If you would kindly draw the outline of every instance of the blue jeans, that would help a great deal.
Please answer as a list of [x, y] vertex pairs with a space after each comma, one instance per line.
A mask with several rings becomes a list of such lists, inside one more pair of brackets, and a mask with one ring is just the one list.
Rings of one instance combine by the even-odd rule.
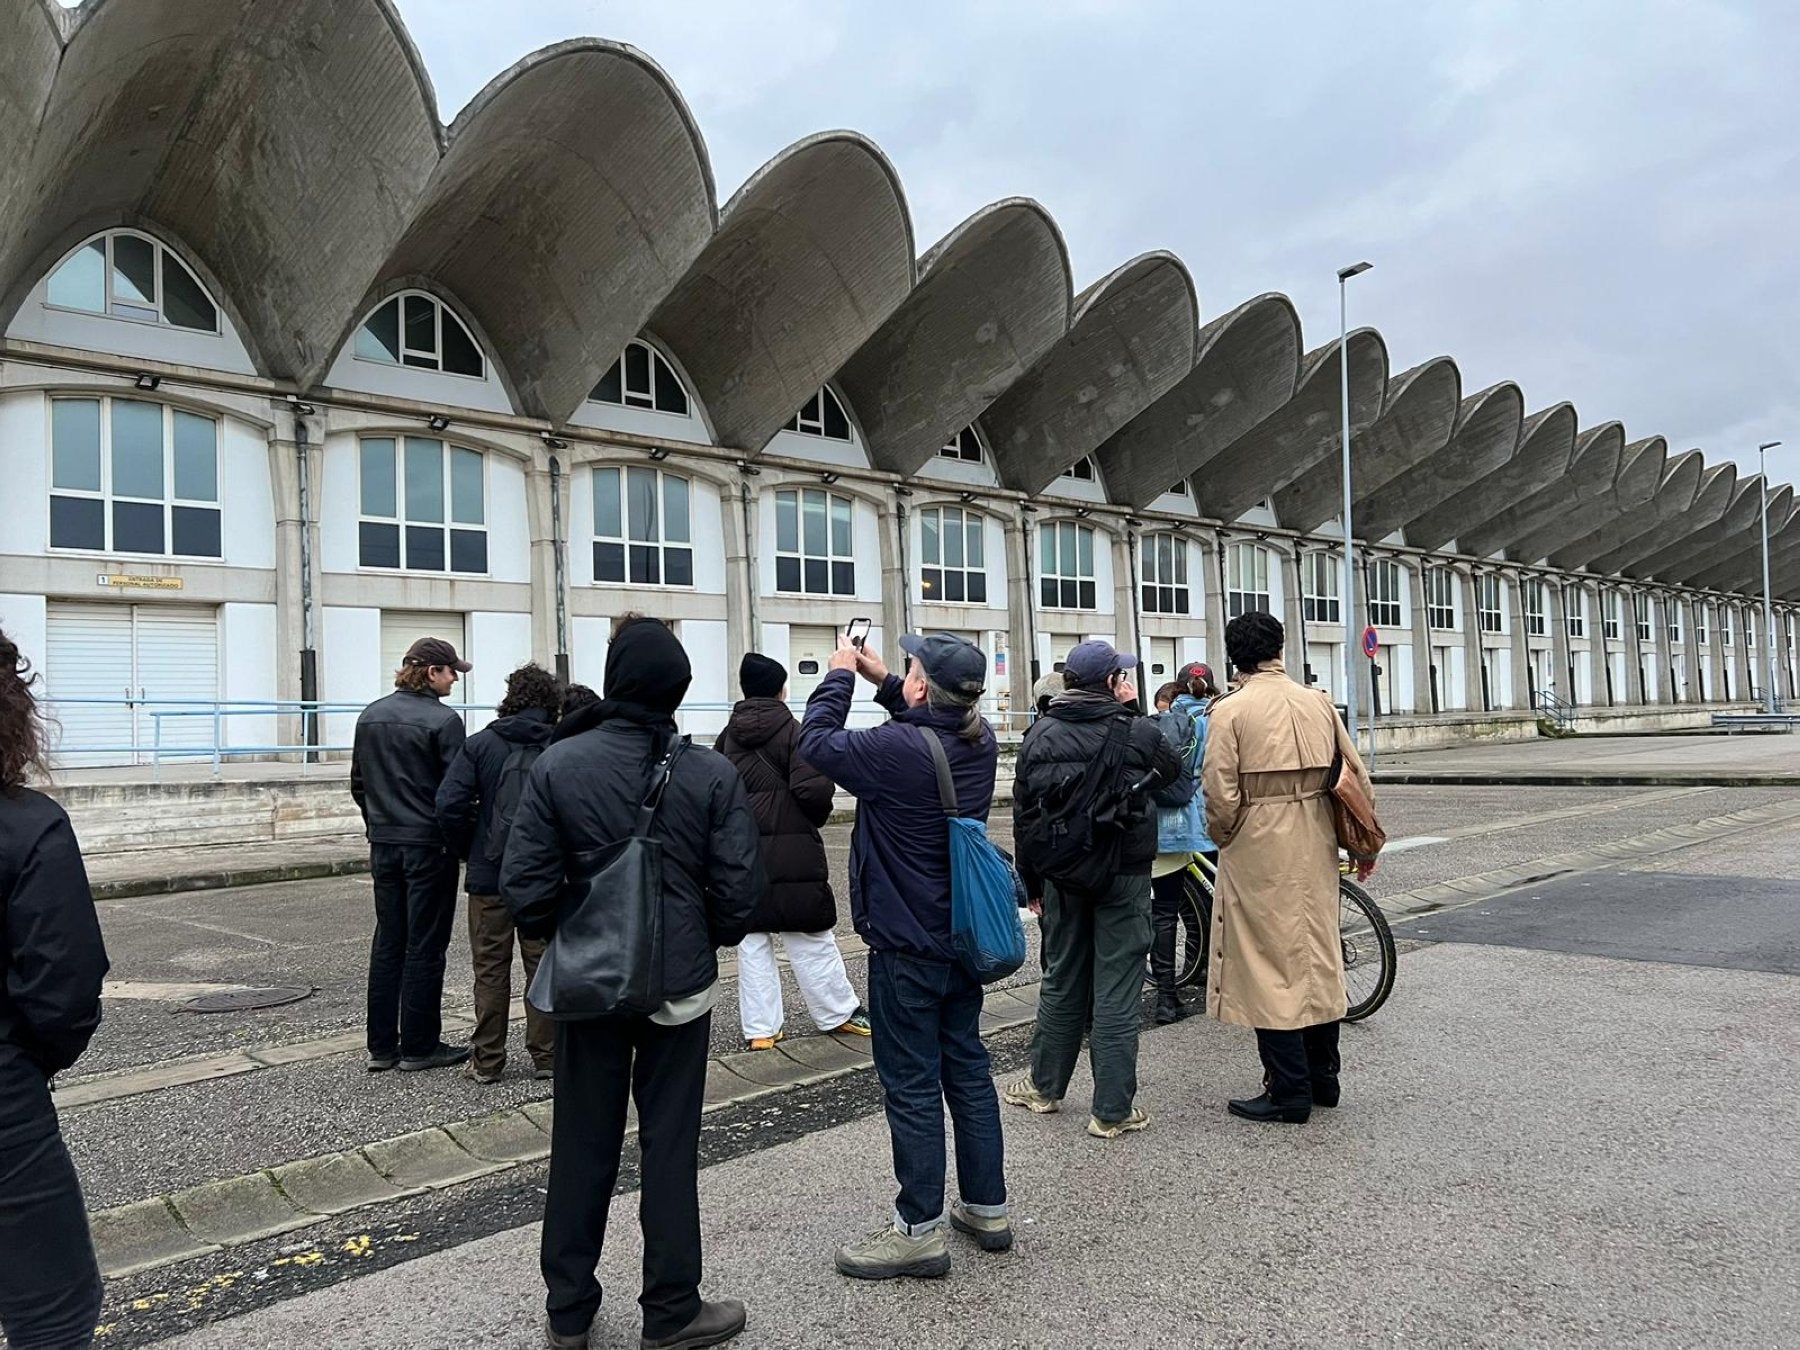
[[989, 1056], [978, 1029], [984, 990], [958, 965], [890, 952], [871, 952], [869, 960], [869, 1004], [875, 1068], [883, 1088], [899, 1194], [896, 1201], [897, 1226], [916, 1236], [937, 1227], [945, 1218], [946, 1161], [944, 1107], [947, 1103], [954, 1125], [960, 1198], [974, 1213], [996, 1216], [1005, 1212], [1004, 1145]]

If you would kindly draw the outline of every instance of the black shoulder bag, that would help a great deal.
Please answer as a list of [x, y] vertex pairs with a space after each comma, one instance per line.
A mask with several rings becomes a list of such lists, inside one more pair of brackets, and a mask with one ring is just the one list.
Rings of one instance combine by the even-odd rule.
[[527, 994], [527, 1002], [545, 1017], [559, 1021], [583, 1021], [615, 1016], [649, 1016], [663, 1005], [663, 845], [651, 835], [654, 819], [686, 740], [678, 737], [651, 773], [633, 834], [628, 839], [573, 858], [565, 901], [569, 903], [541, 959]]

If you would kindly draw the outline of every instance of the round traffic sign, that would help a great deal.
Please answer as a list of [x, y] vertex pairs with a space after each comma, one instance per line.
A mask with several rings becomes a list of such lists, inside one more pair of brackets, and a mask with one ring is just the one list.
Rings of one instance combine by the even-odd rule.
[[1364, 629], [1362, 640], [1362, 647], [1365, 654], [1371, 660], [1375, 658], [1379, 651], [1380, 643], [1377, 631], [1373, 626], [1369, 626]]

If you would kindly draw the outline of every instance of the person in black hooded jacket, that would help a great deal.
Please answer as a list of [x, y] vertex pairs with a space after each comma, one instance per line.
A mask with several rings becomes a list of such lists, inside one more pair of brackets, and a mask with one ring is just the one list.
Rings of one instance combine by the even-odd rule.
[[[466, 861], [465, 885], [474, 980], [475, 1025], [466, 1076], [484, 1085], [501, 1081], [507, 1058], [514, 928], [511, 915], [499, 898], [499, 872], [512, 817], [531, 765], [549, 742], [564, 695], [554, 675], [534, 662], [512, 671], [494, 723], [467, 739], [436, 794], [437, 821], [447, 844]], [[536, 1078], [548, 1079], [553, 1076], [554, 1025], [527, 1004], [527, 1045]], [[540, 939], [519, 938], [526, 988], [534, 976], [545, 945]]]
[[746, 697], [736, 705], [717, 747], [743, 776], [760, 829], [770, 892], [751, 920], [751, 932], [739, 947], [738, 985], [741, 1029], [748, 1050], [767, 1050], [783, 1039], [783, 997], [774, 939], [780, 934], [797, 984], [819, 1032], [869, 1036], [872, 1028], [848, 977], [835, 934], [837, 915], [821, 830], [830, 815], [836, 789], [832, 781], [805, 761], [798, 752], [799, 725], [785, 701], [787, 671], [780, 663], [758, 653], [748, 653], [740, 665], [740, 685]]
[[[650, 831], [662, 847], [664, 1005], [654, 1014], [563, 1022], [556, 1037], [553, 1145], [539, 1260], [547, 1287], [548, 1345], [582, 1350], [603, 1296], [596, 1275], [624, 1139], [628, 1096], [637, 1106], [641, 1157], [640, 1223], [644, 1231], [643, 1346], [648, 1350], [679, 1350], [722, 1343], [742, 1331], [746, 1312], [736, 1300], [703, 1301], [699, 1292], [702, 1260], [697, 1188], [699, 1132], [718, 972], [715, 948], [740, 944], [766, 888], [757, 826], [742, 779], [723, 755], [694, 745], [677, 756]], [[553, 937], [578, 858], [626, 841], [635, 831], [653, 772], [678, 736], [674, 716], [692, 680], [688, 656], [673, 633], [658, 620], [630, 614], [620, 620], [608, 649], [602, 700], [564, 718], [533, 769], [516, 812], [500, 876], [500, 893], [527, 937]]]

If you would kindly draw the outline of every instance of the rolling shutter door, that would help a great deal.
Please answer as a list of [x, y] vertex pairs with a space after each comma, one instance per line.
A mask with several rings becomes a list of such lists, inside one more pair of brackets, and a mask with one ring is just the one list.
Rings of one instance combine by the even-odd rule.
[[[383, 610], [381, 616], [381, 688], [386, 691], [412, 643], [423, 637], [437, 637], [451, 642], [463, 660], [473, 661], [465, 642], [465, 615], [453, 612]], [[460, 692], [453, 701], [461, 701]]]
[[[133, 763], [134, 711], [122, 701], [135, 692], [137, 686], [133, 665], [133, 614], [130, 606], [52, 603], [48, 606], [45, 688], [50, 700], [50, 739], [58, 764], [72, 768]], [[105, 699], [117, 701], [106, 706], [69, 702], [80, 699]]]
[[[156, 739], [156, 721], [161, 720], [161, 747], [212, 748], [215, 728], [212, 718], [186, 715], [201, 710], [188, 704], [213, 702], [219, 698], [219, 639], [216, 610], [146, 605], [134, 607], [136, 651], [136, 682], [146, 703], [139, 709], [139, 744], [150, 747]], [[185, 714], [154, 719], [149, 713], [154, 710]]]

